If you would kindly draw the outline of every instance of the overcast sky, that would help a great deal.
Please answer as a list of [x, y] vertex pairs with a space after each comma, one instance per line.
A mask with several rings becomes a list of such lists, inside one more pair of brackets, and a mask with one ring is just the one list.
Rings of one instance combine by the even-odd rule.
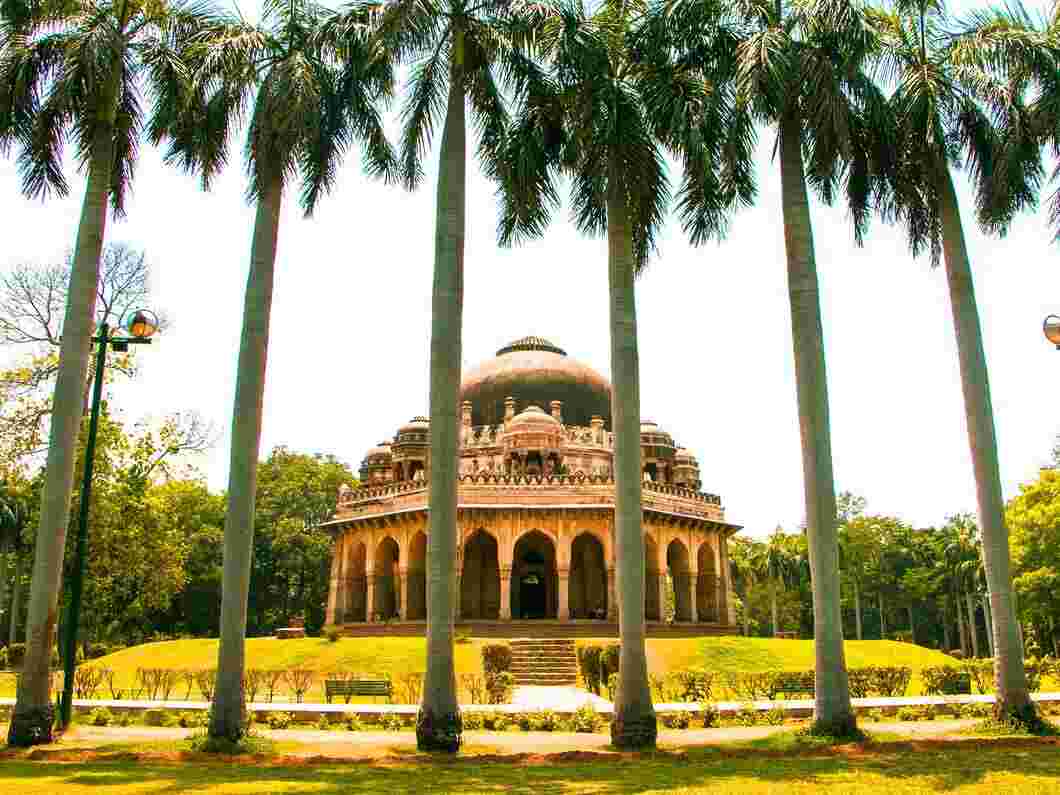
[[[367, 448], [391, 436], [399, 424], [428, 410], [428, 366], [436, 161], [431, 160], [423, 189], [413, 195], [363, 178], [356, 154], [348, 158], [332, 195], [306, 220], [288, 195], [280, 231], [261, 454], [277, 445], [337, 455], [355, 469]], [[777, 164], [770, 159], [773, 132], [765, 130], [758, 149], [759, 201], [736, 217], [725, 243], [692, 249], [676, 223], [666, 227], [656, 259], [638, 285], [642, 411], [700, 458], [704, 490], [721, 495], [728, 519], [755, 536], [802, 522], [804, 507]], [[836, 487], [866, 496], [870, 508], [925, 526], [976, 507], [945, 272], [910, 257], [902, 230], [875, 224], [864, 248], [856, 248], [843, 210], [812, 207], [827, 352]], [[229, 430], [253, 212], [244, 199], [245, 175], [236, 164], [205, 195], [195, 180], [165, 166], [156, 150], [143, 147], [126, 218], [108, 226], [108, 241], [124, 241], [149, 253], [158, 305], [175, 319], [174, 327], [143, 354], [139, 381], [114, 388], [127, 419], [195, 408], [221, 428], [221, 441], [200, 463], [212, 487], [223, 489], [227, 482]], [[976, 228], [966, 181], [957, 177], [990, 369], [1006, 498], [1037, 474], [1060, 428], [1060, 353], [1045, 342], [1040, 329], [1044, 315], [1060, 311], [1060, 247], [1052, 243], [1044, 212], [1020, 218], [1004, 241], [986, 237]], [[546, 337], [606, 375], [609, 371], [606, 244], [580, 237], [562, 213], [542, 240], [512, 251], [497, 248], [494, 190], [473, 165], [469, 170], [463, 360], [465, 371], [511, 340], [531, 333]], [[69, 198], [35, 201], [22, 198], [14, 161], [0, 159], [0, 217], [5, 219], [0, 264], [60, 259], [74, 241], [84, 182], [74, 178]]]

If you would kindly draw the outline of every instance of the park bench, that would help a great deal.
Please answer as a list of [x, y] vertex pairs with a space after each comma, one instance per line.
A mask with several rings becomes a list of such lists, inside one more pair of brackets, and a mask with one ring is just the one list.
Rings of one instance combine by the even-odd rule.
[[772, 683], [769, 696], [771, 700], [775, 700], [777, 694], [793, 695], [805, 694], [813, 698], [815, 690], [814, 674], [784, 673], [779, 673]]
[[967, 672], [960, 672], [954, 674], [945, 681], [941, 686], [942, 695], [971, 695], [971, 675]]
[[392, 683], [388, 680], [325, 680], [325, 696], [327, 703], [331, 703], [333, 697], [343, 697], [347, 705], [353, 696], [385, 697], [389, 703], [392, 693]]

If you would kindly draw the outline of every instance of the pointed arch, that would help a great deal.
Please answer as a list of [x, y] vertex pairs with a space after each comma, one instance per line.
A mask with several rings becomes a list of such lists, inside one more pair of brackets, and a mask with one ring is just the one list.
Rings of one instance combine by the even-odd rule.
[[664, 617], [663, 606], [660, 602], [660, 579], [661, 575], [658, 569], [658, 548], [654, 538], [649, 534], [645, 534], [644, 542], [645, 546], [645, 620], [661, 621]]
[[346, 584], [344, 613], [346, 621], [357, 622], [367, 622], [366, 608], [367, 604], [367, 545], [362, 541], [350, 545], [345, 567], [346, 575]]
[[521, 535], [514, 546], [512, 563], [510, 596], [512, 617], [521, 619], [542, 618], [556, 618], [558, 614], [558, 586], [556, 545], [552, 535], [544, 531], [535, 529]]
[[386, 620], [395, 617], [399, 614], [400, 598], [398, 591], [397, 582], [399, 559], [399, 546], [395, 539], [388, 535], [379, 542], [376, 548], [373, 571], [375, 588], [373, 609], [375, 614]]
[[698, 575], [696, 593], [698, 614], [700, 621], [713, 622], [720, 622], [718, 607], [718, 574], [715, 559], [715, 553], [712, 545], [709, 541], [705, 541], [700, 544], [697, 556]]
[[481, 527], [470, 535], [464, 545], [460, 584], [460, 610], [462, 618], [498, 620], [500, 613], [500, 572], [498, 552], [499, 546], [496, 538]]
[[589, 531], [584, 531], [576, 536], [571, 544], [570, 557], [569, 592], [569, 604], [572, 618], [581, 618], [606, 617], [608, 609], [607, 571], [604, 544], [596, 535]]
[[406, 587], [407, 593], [406, 620], [426, 620], [427, 615], [426, 604], [426, 562], [427, 536], [422, 530], [415, 533], [409, 543], [406, 576], [407, 580]]
[[673, 589], [674, 597], [674, 621], [692, 621], [692, 585], [688, 549], [680, 538], [674, 538], [667, 547], [666, 562], [668, 572]]

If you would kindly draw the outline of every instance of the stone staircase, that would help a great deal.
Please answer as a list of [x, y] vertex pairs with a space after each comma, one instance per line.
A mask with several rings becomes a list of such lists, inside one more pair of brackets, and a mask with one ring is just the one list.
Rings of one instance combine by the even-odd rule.
[[511, 640], [512, 660], [511, 670], [517, 686], [533, 685], [538, 686], [571, 686], [577, 684], [578, 667], [574, 640], [569, 638], [521, 638]]

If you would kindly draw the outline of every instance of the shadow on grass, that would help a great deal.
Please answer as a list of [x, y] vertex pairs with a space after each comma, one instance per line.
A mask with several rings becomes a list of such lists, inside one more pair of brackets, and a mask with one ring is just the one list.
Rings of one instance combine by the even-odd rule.
[[1060, 776], [1060, 747], [1055, 740], [1020, 739], [939, 741], [877, 738], [867, 743], [833, 746], [809, 743], [784, 735], [739, 744], [626, 754], [587, 751], [552, 754], [517, 754], [469, 753], [454, 757], [431, 756], [400, 748], [383, 759], [337, 760], [317, 757], [214, 757], [184, 751], [163, 759], [143, 758], [117, 747], [106, 761], [90, 758], [75, 765], [8, 757], [0, 767], [0, 786], [18, 793], [130, 791], [153, 793], [223, 791], [343, 793], [458, 792], [509, 792], [521, 795], [539, 795], [543, 792], [589, 792], [616, 795], [673, 789], [751, 793], [847, 792], [856, 790], [947, 792], [964, 786], [962, 792], [1051, 791]]

